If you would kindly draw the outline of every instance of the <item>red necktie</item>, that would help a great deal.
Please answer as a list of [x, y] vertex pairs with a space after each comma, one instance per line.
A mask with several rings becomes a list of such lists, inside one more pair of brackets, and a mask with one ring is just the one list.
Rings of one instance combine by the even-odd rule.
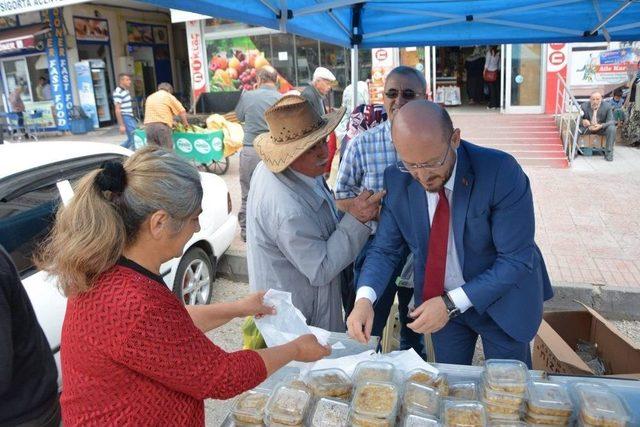
[[425, 277], [423, 287], [423, 302], [435, 297], [442, 295], [444, 292], [444, 285], [449, 231], [450, 209], [444, 187], [439, 192], [439, 200], [435, 212], [431, 226], [428, 247], [428, 254], [425, 269]]

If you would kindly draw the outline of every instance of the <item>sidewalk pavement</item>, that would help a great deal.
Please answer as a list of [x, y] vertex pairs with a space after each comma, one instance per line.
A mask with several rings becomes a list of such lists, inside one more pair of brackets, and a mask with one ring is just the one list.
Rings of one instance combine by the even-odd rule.
[[[602, 156], [578, 157], [571, 168], [563, 169], [523, 166], [530, 179], [534, 197], [536, 225], [536, 241], [542, 250], [557, 296], [547, 305], [551, 308], [575, 309], [574, 298], [588, 303], [612, 318], [640, 318], [640, 256], [640, 149], [616, 145], [614, 162], [606, 162]], [[220, 272], [238, 280], [247, 280], [246, 249], [238, 233], [219, 268]], [[227, 184], [232, 198], [233, 211], [236, 215], [240, 207], [240, 192], [238, 166], [238, 155], [230, 157], [229, 171], [222, 177]], [[83, 135], [74, 135], [55, 139], [119, 143], [124, 139], [115, 126]], [[465, 138], [473, 143], [473, 136], [466, 132]], [[460, 119], [453, 114], [454, 122]]]

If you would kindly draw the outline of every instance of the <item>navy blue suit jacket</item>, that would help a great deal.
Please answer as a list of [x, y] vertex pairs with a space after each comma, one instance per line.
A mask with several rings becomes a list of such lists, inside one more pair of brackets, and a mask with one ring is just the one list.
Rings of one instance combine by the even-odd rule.
[[[528, 342], [535, 336], [541, 321], [544, 301], [552, 297], [553, 293], [542, 255], [534, 241], [535, 223], [532, 196], [528, 178], [516, 160], [507, 153], [478, 146], [462, 140], [457, 152], [457, 165], [452, 206], [452, 222], [456, 248], [465, 281], [463, 288], [476, 310], [481, 314], [486, 312], [511, 337], [522, 342]], [[414, 255], [415, 306], [421, 304], [429, 235], [429, 218], [426, 194], [422, 185], [394, 165], [385, 170], [385, 189], [387, 190], [376, 235], [368, 251], [357, 286], [371, 286], [378, 296], [382, 294], [394, 271], [409, 249]]]

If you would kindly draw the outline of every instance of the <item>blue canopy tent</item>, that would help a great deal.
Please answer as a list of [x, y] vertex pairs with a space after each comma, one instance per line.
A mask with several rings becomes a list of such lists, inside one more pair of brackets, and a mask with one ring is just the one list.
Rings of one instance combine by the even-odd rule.
[[623, 41], [640, 40], [640, 0], [474, 0], [470, 1], [448, 0], [414, 1], [372, 0], [238, 0], [234, 2], [227, 0], [181, 0], [179, 4], [172, 0], [143, 0], [150, 3], [271, 28], [338, 45], [352, 48], [352, 81], [357, 81], [357, 48], [396, 47], [423, 45], [437, 46], [569, 42]]

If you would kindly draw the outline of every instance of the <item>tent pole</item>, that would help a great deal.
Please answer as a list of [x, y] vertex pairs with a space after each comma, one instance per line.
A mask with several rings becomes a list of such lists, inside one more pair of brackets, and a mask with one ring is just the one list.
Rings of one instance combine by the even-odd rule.
[[358, 52], [358, 44], [353, 44], [351, 51], [351, 78], [353, 94], [352, 100], [352, 104], [350, 107], [350, 111], [346, 112], [349, 114], [353, 111], [358, 104], [357, 100], [358, 92], [358, 83], [359, 79], [358, 72], [359, 67], [358, 64], [359, 57]]

